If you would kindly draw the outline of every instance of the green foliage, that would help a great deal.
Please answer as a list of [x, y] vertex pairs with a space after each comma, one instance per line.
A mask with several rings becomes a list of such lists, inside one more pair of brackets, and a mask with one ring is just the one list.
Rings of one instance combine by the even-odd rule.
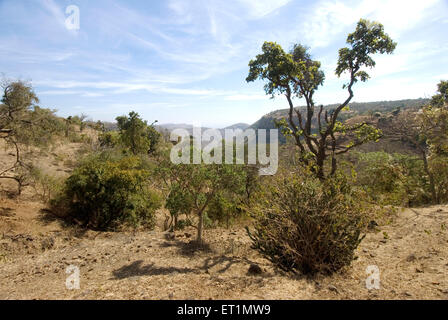
[[314, 91], [324, 80], [324, 73], [319, 70], [320, 66], [320, 62], [312, 60], [310, 55], [307, 51], [307, 48], [299, 44], [294, 45], [293, 49], [287, 54], [276, 42], [265, 42], [262, 47], [262, 54], [257, 55], [255, 59], [249, 62], [249, 74], [245, 81], [251, 82], [257, 79], [268, 80], [265, 86], [266, 94], [273, 95], [277, 93], [283, 93], [292, 88], [294, 93], [300, 97], [308, 90]]
[[106, 148], [114, 148], [118, 146], [120, 142], [120, 136], [118, 132], [114, 131], [107, 131], [101, 133], [98, 138], [99, 143], [101, 147]]
[[30, 85], [20, 81], [14, 82], [7, 82], [3, 84], [4, 92], [0, 107], [0, 130], [5, 134], [4, 138], [8, 144], [18, 144], [28, 146], [33, 145], [42, 146], [47, 144], [56, 135], [60, 134], [63, 130], [64, 126], [62, 121], [54, 115], [54, 110], [41, 108], [34, 104], [40, 102]]
[[157, 169], [158, 175], [166, 184], [168, 191], [166, 206], [175, 222], [173, 229], [177, 227], [176, 222], [180, 214], [184, 214], [188, 217], [192, 214], [198, 218], [198, 240], [202, 242], [202, 229], [204, 225], [204, 220], [211, 220], [210, 226], [214, 220], [227, 219], [222, 216], [226, 214], [233, 215], [237, 214], [226, 204], [244, 198], [247, 194], [247, 188], [251, 188], [253, 181], [248, 177], [247, 172], [243, 165], [213, 164], [173, 164], [166, 158], [165, 161], [162, 161]]
[[445, 106], [448, 102], [448, 81], [441, 81], [438, 85], [438, 93], [432, 97], [431, 101], [431, 105], [435, 107], [441, 107]]
[[256, 217], [255, 232], [247, 230], [253, 242], [253, 247], [258, 250], [267, 258], [283, 270], [311, 274], [319, 272], [326, 273], [332, 273], [351, 263], [355, 258], [354, 252], [363, 238], [361, 234], [366, 226], [366, 208], [359, 199], [342, 175], [337, 175], [322, 182], [309, 172], [302, 174], [300, 179], [289, 176], [280, 179], [272, 184], [258, 196], [259, 202], [254, 205], [252, 214]]
[[0, 179], [11, 179], [16, 181], [18, 185], [18, 193], [20, 194], [23, 186], [27, 185], [31, 166], [22, 156], [27, 147], [32, 146], [46, 147], [52, 141], [54, 137], [62, 133], [64, 129], [64, 125], [62, 121], [54, 115], [54, 111], [42, 108], [36, 105], [39, 101], [31, 86], [25, 82], [4, 80], [2, 84], [3, 91], [3, 95], [0, 106], [0, 139], [4, 139], [7, 145], [13, 148], [15, 153], [15, 163], [11, 166], [7, 167], [2, 165], [0, 168]]
[[360, 19], [354, 32], [348, 35], [346, 43], [350, 45], [350, 48], [346, 47], [339, 49], [339, 58], [336, 73], [339, 77], [345, 72], [349, 72], [353, 77], [354, 82], [360, 80], [364, 82], [370, 77], [365, 71], [361, 70], [364, 67], [370, 68], [375, 67], [376, 64], [371, 55], [376, 54], [392, 53], [396, 47], [396, 43], [384, 32], [384, 28], [382, 24], [376, 22], [372, 22], [364, 19]]
[[237, 195], [233, 193], [225, 192], [218, 192], [213, 198], [210, 203], [207, 211], [207, 215], [210, 220], [218, 225], [222, 226], [226, 226], [227, 228], [238, 219], [240, 219], [245, 215], [245, 211], [242, 206], [241, 194]]
[[438, 157], [433, 157], [430, 161], [429, 165], [429, 169], [434, 173], [434, 180], [435, 188], [437, 199], [439, 203], [448, 203], [448, 156], [436, 156]]
[[[320, 62], [312, 60], [307, 48], [299, 44], [294, 45], [291, 51], [287, 53], [275, 42], [265, 42], [262, 47], [262, 53], [249, 62], [249, 73], [245, 81], [250, 82], [259, 79], [265, 81], [265, 93], [271, 95], [284, 94], [289, 104], [288, 121], [276, 121], [276, 126], [280, 127], [283, 135], [289, 135], [293, 137], [300, 151], [300, 163], [307, 167], [311, 167], [315, 175], [322, 180], [335, 174], [337, 170], [337, 155], [347, 152], [356, 147], [370, 141], [378, 141], [382, 134], [380, 130], [367, 123], [360, 123], [350, 126], [344, 124], [339, 117], [342, 111], [349, 112], [349, 103], [354, 95], [352, 86], [360, 80], [364, 82], [370, 77], [364, 69], [376, 66], [371, 55], [377, 54], [392, 53], [397, 45], [385, 32], [381, 24], [362, 19], [358, 23], [355, 31], [348, 35], [346, 43], [350, 46], [339, 50], [339, 57], [336, 73], [339, 77], [346, 72], [351, 76], [349, 82], [344, 85], [348, 92], [348, 98], [332, 110], [324, 110], [322, 105], [316, 110], [313, 98], [315, 92], [323, 82], [325, 77], [320, 68]], [[305, 110], [294, 108], [293, 97], [304, 98], [306, 102]], [[349, 142], [345, 141], [342, 146], [335, 133], [342, 133]], [[327, 158], [331, 164], [330, 173], [325, 172]]]
[[120, 131], [120, 135], [121, 143], [126, 147], [135, 155], [142, 153], [151, 153], [155, 151], [160, 139], [160, 135], [151, 124], [151, 126], [141, 119], [138, 113], [131, 111], [128, 116], [121, 116], [116, 118], [117, 123]]
[[419, 135], [420, 141], [428, 147], [430, 155], [443, 155], [448, 156], [448, 108], [442, 107], [436, 107], [429, 105], [422, 109], [422, 111], [419, 115], [418, 122]]
[[358, 167], [357, 184], [361, 186], [373, 200], [380, 204], [405, 206], [426, 204], [431, 202], [431, 193], [428, 181], [428, 177], [425, 172], [423, 161], [417, 157], [401, 154], [390, 154], [383, 152], [372, 152], [368, 153], [359, 154]]
[[141, 160], [136, 157], [126, 157], [119, 160], [105, 159], [101, 156], [96, 156], [87, 160], [78, 167], [66, 181], [63, 196], [58, 200], [65, 202], [70, 216], [88, 227], [100, 230], [116, 229], [123, 224], [135, 226], [143, 225], [149, 228], [153, 228], [155, 210], [161, 206], [160, 196], [148, 186], [149, 171], [141, 168]]

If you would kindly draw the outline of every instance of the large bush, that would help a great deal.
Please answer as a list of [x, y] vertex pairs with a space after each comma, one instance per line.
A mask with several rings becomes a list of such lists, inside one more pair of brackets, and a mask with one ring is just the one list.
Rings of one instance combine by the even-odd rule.
[[136, 226], [142, 225], [152, 228], [154, 224], [154, 214], [156, 209], [160, 207], [161, 201], [157, 193], [148, 187], [147, 182], [150, 175], [149, 171], [141, 168], [141, 160], [136, 157], [128, 157], [118, 160], [106, 160], [98, 156], [86, 161], [74, 170], [73, 174], [66, 180], [63, 197], [70, 216], [88, 227], [101, 230], [115, 229], [122, 224]]
[[282, 178], [281, 181], [274, 182], [264, 194], [261, 201], [262, 205], [255, 208], [256, 222], [254, 232], [247, 231], [253, 242], [254, 248], [259, 250], [263, 255], [283, 270], [311, 274], [319, 272], [326, 273], [332, 273], [351, 263], [355, 258], [354, 252], [361, 241], [366, 219], [365, 211], [348, 184], [340, 176], [323, 181], [309, 175], [299, 178]]
[[[424, 161], [415, 156], [411, 156], [403, 154], [390, 154], [383, 152], [371, 152], [358, 155], [358, 161], [357, 165], [358, 169], [357, 184], [364, 189], [375, 202], [386, 205], [411, 206], [432, 203], [429, 178], [424, 169]], [[439, 172], [436, 176], [436, 187], [443, 183], [443, 170], [437, 169], [437, 161], [429, 161], [430, 169], [434, 172]]]

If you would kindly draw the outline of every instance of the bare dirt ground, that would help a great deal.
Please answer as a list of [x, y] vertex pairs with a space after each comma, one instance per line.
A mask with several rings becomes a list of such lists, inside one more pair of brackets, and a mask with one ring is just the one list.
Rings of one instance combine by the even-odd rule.
[[[358, 259], [347, 269], [331, 276], [318, 276], [311, 278], [286, 274], [276, 269], [250, 247], [250, 241], [242, 225], [233, 229], [207, 229], [204, 236], [208, 246], [198, 250], [192, 245], [196, 229], [186, 229], [173, 234], [162, 231], [164, 213], [160, 211], [158, 226], [154, 231], [103, 233], [64, 227], [59, 221], [46, 214], [42, 203], [36, 200], [29, 189], [19, 199], [9, 199], [5, 193], [0, 194], [0, 299], [448, 299], [448, 206], [435, 206], [424, 208], [402, 210], [388, 223], [367, 234], [357, 251]], [[67, 165], [73, 157], [73, 146], [62, 146], [54, 152], [49, 169], [64, 175], [71, 170]], [[80, 289], [70, 290], [66, 289], [66, 269], [70, 264], [80, 268]], [[376, 265], [380, 272], [380, 289], [366, 289], [366, 268], [370, 265]], [[249, 274], [250, 264], [257, 264], [261, 269], [261, 274]], [[0, 160], [5, 161], [12, 156], [0, 151]]]
[[[59, 222], [47, 218], [38, 211], [42, 206], [37, 203], [12, 200], [1, 200], [0, 205], [0, 299], [448, 299], [448, 235], [445, 226], [448, 222], [448, 206], [440, 206], [418, 209], [407, 209], [399, 213], [391, 224], [380, 227], [381, 231], [369, 233], [357, 252], [359, 258], [346, 270], [330, 277], [318, 276], [312, 279], [304, 277], [289, 275], [277, 270], [250, 247], [250, 241], [242, 227], [234, 230], [219, 229], [207, 230], [205, 236], [209, 246], [197, 251], [190, 242], [194, 237], [194, 229], [188, 229], [171, 234], [157, 229], [151, 232], [103, 233], [62, 228]], [[70, 290], [66, 289], [66, 267], [73, 264], [80, 268], [80, 289]], [[380, 289], [366, 289], [366, 267], [374, 264], [380, 269]], [[249, 265], [258, 264], [263, 272], [255, 276], [248, 273]]]

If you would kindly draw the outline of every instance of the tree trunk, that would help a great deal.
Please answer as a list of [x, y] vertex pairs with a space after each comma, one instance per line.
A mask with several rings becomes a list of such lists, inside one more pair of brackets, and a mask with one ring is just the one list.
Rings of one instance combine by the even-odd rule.
[[317, 169], [316, 174], [320, 181], [321, 179], [321, 181], [325, 180], [324, 164], [325, 160], [325, 154], [323, 153], [318, 153], [316, 157], [316, 163]]
[[197, 235], [197, 242], [200, 244], [202, 244], [202, 240], [203, 226], [203, 214], [202, 210], [199, 214], [198, 230]]

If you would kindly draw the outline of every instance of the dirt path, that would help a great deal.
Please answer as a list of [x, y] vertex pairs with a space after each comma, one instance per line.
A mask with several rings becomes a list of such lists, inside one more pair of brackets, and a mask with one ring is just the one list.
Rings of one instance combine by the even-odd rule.
[[[250, 248], [250, 242], [243, 228], [232, 230], [207, 230], [205, 236], [210, 246], [200, 251], [195, 250], [189, 242], [194, 238], [194, 228], [175, 233], [175, 237], [168, 233], [160, 231], [131, 233], [115, 233], [77, 232], [61, 228], [58, 222], [44, 219], [39, 215], [39, 204], [1, 200], [0, 205], [0, 263], [0, 299], [448, 299], [448, 206], [440, 206], [418, 209], [408, 209], [399, 213], [390, 225], [380, 227], [381, 231], [369, 233], [358, 250], [358, 258], [347, 271], [328, 277], [319, 276], [314, 279], [290, 276], [275, 270], [271, 264]], [[80, 290], [70, 290], [66, 289], [66, 267], [73, 264], [80, 268]], [[380, 289], [366, 289], [366, 267], [375, 264], [380, 270]], [[250, 275], [247, 270], [252, 263], [258, 264], [263, 270], [262, 274]]]

